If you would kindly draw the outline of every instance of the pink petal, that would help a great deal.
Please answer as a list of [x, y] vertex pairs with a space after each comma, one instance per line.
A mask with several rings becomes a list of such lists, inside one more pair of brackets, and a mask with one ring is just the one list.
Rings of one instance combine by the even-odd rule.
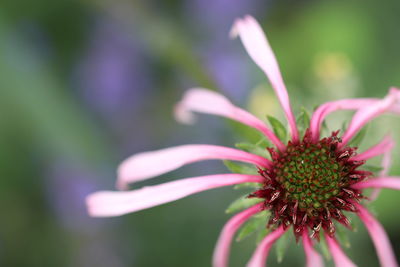
[[303, 245], [306, 256], [307, 265], [305, 266], [310, 267], [322, 267], [324, 266], [322, 257], [314, 250], [313, 246], [312, 241], [309, 237], [306, 231], [304, 231], [303, 234]]
[[117, 186], [120, 189], [125, 189], [128, 183], [147, 179], [176, 169], [184, 165], [198, 161], [214, 159], [234, 160], [246, 162], [254, 164], [263, 168], [268, 168], [271, 166], [271, 162], [267, 159], [241, 150], [219, 146], [209, 145], [185, 145], [136, 154], [127, 159], [119, 166]]
[[[382, 170], [379, 174], [379, 177], [383, 177], [387, 176], [391, 165], [391, 150], [389, 150], [385, 152], [382, 159], [381, 165], [383, 169]], [[376, 200], [381, 190], [380, 188], [374, 188], [369, 197], [369, 198], [371, 201]], [[376, 179], [378, 179], [377, 177]]]
[[335, 263], [335, 266], [340, 267], [345, 267], [343, 266], [350, 267], [356, 267], [356, 266], [344, 253], [335, 239], [330, 237], [329, 235], [325, 235], [326, 240], [332, 256]]
[[214, 251], [213, 262], [213, 267], [227, 267], [228, 265], [229, 253], [231, 242], [236, 232], [241, 226], [247, 220], [256, 213], [260, 212], [263, 206], [263, 202], [253, 206], [237, 214], [228, 221], [223, 228], [218, 240], [216, 247]]
[[380, 143], [361, 153], [355, 156], [350, 159], [352, 161], [358, 161], [367, 160], [369, 159], [385, 153], [392, 150], [394, 146], [394, 141], [390, 136], [386, 136]]
[[400, 102], [400, 91], [392, 88], [387, 96], [383, 99], [375, 103], [361, 109], [357, 111], [349, 125], [348, 129], [347, 129], [342, 138], [343, 142], [339, 146], [341, 147], [347, 144], [351, 139], [365, 124], [373, 119], [378, 116], [384, 113], [389, 111]]
[[249, 182], [263, 183], [263, 177], [256, 175], [230, 174], [220, 174], [190, 178], [170, 182], [159, 185], [145, 187], [137, 190], [121, 192], [105, 191], [96, 192], [88, 196], [86, 200], [88, 211], [91, 216], [98, 217], [118, 216], [132, 212], [138, 211], [180, 199], [192, 194], [210, 189], [237, 184]]
[[187, 91], [181, 101], [175, 106], [175, 116], [178, 121], [185, 123], [191, 123], [194, 119], [191, 112], [198, 112], [212, 114], [229, 118], [240, 122], [258, 130], [270, 139], [277, 147], [280, 151], [284, 150], [285, 146], [273, 132], [268, 128], [264, 122], [248, 112], [235, 106], [226, 98], [220, 94], [210, 90], [199, 88], [194, 88]]
[[342, 110], [356, 110], [370, 105], [379, 101], [379, 99], [367, 98], [362, 98], [358, 99], [346, 99], [335, 101], [325, 103], [317, 108], [313, 114], [310, 123], [310, 128], [312, 135], [314, 141], [318, 141], [320, 135], [320, 131], [322, 123], [326, 116], [335, 111]]
[[258, 246], [247, 265], [245, 266], [250, 267], [261, 267], [266, 266], [266, 262], [269, 251], [274, 243], [284, 234], [286, 230], [284, 230], [282, 226], [279, 226], [276, 230], [267, 235]]
[[400, 190], [400, 177], [379, 177], [375, 178], [372, 178], [368, 180], [357, 183], [351, 186], [351, 187], [355, 189], [376, 188], [386, 188], [391, 189]]
[[282, 78], [278, 64], [273, 52], [262, 29], [256, 20], [252, 16], [247, 16], [242, 19], [237, 19], [233, 26], [231, 34], [233, 38], [239, 35], [246, 50], [255, 63], [262, 69], [269, 79], [282, 106], [289, 123], [293, 140], [298, 141], [298, 132], [295, 119], [292, 112], [288, 94]]
[[395, 255], [391, 246], [390, 241], [384, 229], [380, 223], [370, 214], [366, 208], [356, 202], [351, 202], [355, 205], [358, 210], [358, 215], [365, 225], [371, 237], [378, 255], [381, 266], [388, 267], [396, 267], [398, 266]]

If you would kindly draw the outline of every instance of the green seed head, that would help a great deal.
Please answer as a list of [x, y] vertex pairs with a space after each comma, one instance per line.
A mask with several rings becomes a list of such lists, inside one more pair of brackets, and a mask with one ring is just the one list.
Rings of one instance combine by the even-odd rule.
[[289, 145], [286, 152], [281, 155], [275, 167], [276, 179], [286, 191], [286, 197], [289, 202], [298, 202], [300, 209], [304, 210], [315, 209], [320, 209], [324, 208], [326, 202], [335, 197], [339, 193], [340, 189], [339, 185], [341, 177], [341, 167], [336, 158], [335, 155], [331, 156], [328, 144], [311, 144], [306, 148], [302, 144], [298, 145]]

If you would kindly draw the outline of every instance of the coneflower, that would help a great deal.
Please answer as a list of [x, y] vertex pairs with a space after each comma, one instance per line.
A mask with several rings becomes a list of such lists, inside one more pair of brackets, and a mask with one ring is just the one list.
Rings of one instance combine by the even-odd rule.
[[[261, 120], [244, 110], [234, 105], [227, 99], [218, 93], [200, 88], [190, 89], [175, 108], [177, 119], [187, 123], [192, 122], [192, 112], [206, 113], [225, 117], [242, 123], [260, 131], [274, 146], [265, 148], [269, 151], [270, 157], [263, 156], [237, 149], [211, 145], [186, 145], [133, 155], [120, 165], [117, 184], [119, 189], [126, 189], [127, 184], [151, 178], [173, 170], [190, 163], [203, 160], [214, 159], [239, 161], [256, 165], [259, 174], [218, 174], [189, 178], [126, 192], [97, 192], [87, 197], [88, 212], [91, 216], [100, 217], [118, 216], [173, 201], [198, 192], [219, 187], [245, 183], [259, 183], [258, 189], [247, 197], [259, 199], [258, 203], [237, 214], [228, 221], [222, 231], [214, 252], [213, 267], [228, 267], [229, 249], [233, 238], [237, 231], [248, 219], [265, 210], [269, 210], [270, 216], [266, 226], [270, 231], [259, 244], [247, 265], [249, 267], [265, 266], [268, 253], [271, 247], [288, 229], [292, 229], [297, 240], [302, 242], [307, 259], [307, 267], [316, 267], [323, 266], [323, 260], [314, 248], [314, 243], [320, 241], [320, 235], [323, 234], [336, 266], [355, 266], [342, 250], [336, 238], [336, 222], [351, 229], [351, 224], [345, 213], [355, 213], [365, 225], [375, 246], [381, 266], [388, 267], [398, 266], [388, 238], [382, 226], [360, 202], [367, 198], [363, 193], [364, 188], [374, 188], [371, 198], [375, 196], [380, 188], [400, 189], [400, 177], [388, 177], [386, 173], [390, 163], [390, 152], [395, 144], [390, 137], [385, 137], [382, 141], [365, 151], [360, 151], [349, 143], [369, 121], [385, 113], [400, 114], [400, 90], [392, 88], [384, 99], [369, 98], [340, 100], [326, 103], [318, 107], [312, 116], [307, 129], [300, 135], [291, 107], [289, 99], [276, 59], [260, 26], [252, 16], [236, 20], [232, 32], [232, 36], [239, 36], [251, 58], [265, 72], [275, 91], [288, 121], [290, 132], [290, 140], [286, 144]], [[326, 137], [319, 137], [325, 116], [338, 110], [354, 110], [355, 114], [344, 132], [335, 131]], [[366, 161], [383, 154], [383, 169], [378, 176], [364, 168]]]

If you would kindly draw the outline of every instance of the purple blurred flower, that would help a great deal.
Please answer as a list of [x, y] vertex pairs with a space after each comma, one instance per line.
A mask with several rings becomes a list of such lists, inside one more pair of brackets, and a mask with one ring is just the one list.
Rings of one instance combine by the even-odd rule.
[[244, 56], [236, 52], [229, 43], [230, 41], [227, 33], [230, 31], [231, 23], [234, 19], [248, 13], [257, 14], [259, 10], [265, 10], [266, 2], [259, 0], [242, 0], [238, 1], [220, 0], [211, 1], [193, 0], [188, 0], [187, 5], [188, 14], [192, 17], [187, 21], [192, 21], [195, 27], [200, 27], [206, 37], [201, 40], [208, 40], [199, 44], [202, 50], [202, 58], [206, 59], [206, 67], [210, 70], [213, 77], [222, 91], [237, 102], [241, 103], [250, 90], [247, 90], [255, 85], [251, 81], [251, 71], [246, 64], [246, 60]]
[[60, 159], [51, 163], [47, 175], [48, 180], [46, 184], [48, 201], [58, 220], [60, 225], [65, 229], [70, 239], [79, 240], [77, 249], [72, 251], [71, 258], [72, 266], [116, 266], [114, 267], [123, 266], [119, 259], [116, 245], [112, 238], [108, 235], [109, 231], [104, 223], [92, 219], [87, 216], [84, 201], [86, 195], [100, 186], [95, 183], [97, 176], [93, 172], [80, 166], [76, 162], [72, 162], [64, 159]]
[[134, 39], [129, 31], [122, 24], [108, 18], [100, 18], [95, 25], [87, 50], [87, 54], [78, 69], [78, 82], [84, 97], [93, 111], [97, 114], [108, 124], [107, 128], [111, 131], [119, 147], [133, 149], [135, 145], [131, 140], [131, 136], [134, 131], [136, 136], [143, 136], [148, 135], [148, 124], [141, 119], [146, 112], [144, 103], [150, 103], [152, 83], [147, 67], [147, 61], [144, 53], [142, 53], [140, 44]]

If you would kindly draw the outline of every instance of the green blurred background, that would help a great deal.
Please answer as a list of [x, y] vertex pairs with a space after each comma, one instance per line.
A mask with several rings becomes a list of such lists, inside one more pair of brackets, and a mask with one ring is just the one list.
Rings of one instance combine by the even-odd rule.
[[[244, 138], [232, 131], [232, 125], [222, 119], [201, 116], [195, 126], [180, 126], [173, 120], [172, 109], [186, 88], [197, 86], [206, 87], [223, 92], [235, 103], [263, 117], [267, 113], [284, 118], [276, 100], [263, 74], [251, 61], [238, 40], [229, 40], [228, 33], [235, 17], [251, 14], [261, 21], [279, 61], [296, 113], [304, 106], [310, 110], [325, 101], [347, 97], [383, 97], [390, 86], [400, 86], [400, 2], [396, 0], [377, 1], [367, 0], [342, 1], [258, 0], [170, 0], [166, 1], [102, 0], [73, 1], [69, 0], [39, 0], [35, 1], [1, 0], [0, 7], [0, 226], [0, 266], [200, 266], [210, 266], [212, 252], [220, 230], [229, 216], [223, 212], [229, 203], [243, 193], [229, 188], [212, 190], [169, 204], [117, 218], [93, 219], [86, 215], [84, 201], [86, 195], [97, 190], [113, 189], [117, 164], [133, 153], [187, 143], [207, 143], [231, 146]], [[400, 202], [400, 192], [385, 190], [372, 206], [388, 232], [398, 258], [400, 254], [400, 215], [396, 207]], [[365, 229], [358, 223], [357, 231], [349, 234], [351, 246], [345, 250], [359, 266], [378, 266], [376, 254]], [[140, 185], [153, 184], [186, 177], [227, 171], [219, 161], [194, 164]], [[389, 116], [375, 121], [362, 147], [374, 144], [388, 131], [400, 142], [399, 119]], [[255, 248], [254, 237], [233, 245], [230, 266], [243, 266]], [[270, 252], [269, 266], [304, 266], [303, 250], [293, 242], [281, 265], [276, 263], [275, 251]], [[345, 112], [329, 117], [329, 126], [339, 128], [349, 113]], [[399, 176], [400, 153], [396, 145], [391, 173]]]

